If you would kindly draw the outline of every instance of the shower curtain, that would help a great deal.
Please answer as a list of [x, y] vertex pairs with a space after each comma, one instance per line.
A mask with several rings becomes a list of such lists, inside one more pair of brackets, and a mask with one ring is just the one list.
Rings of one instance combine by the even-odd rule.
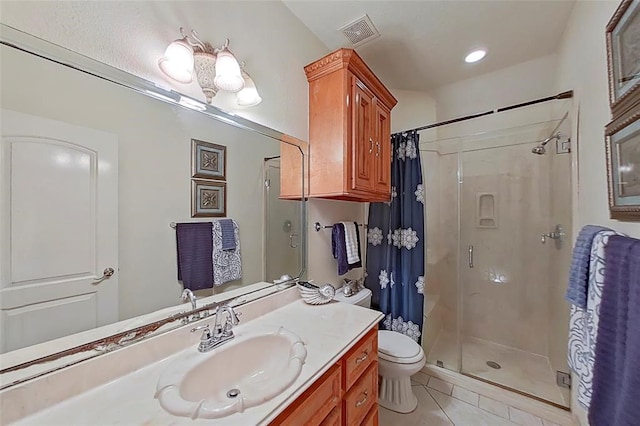
[[423, 295], [425, 270], [424, 243], [424, 192], [419, 151], [419, 136], [417, 132], [392, 135], [391, 201], [386, 203], [371, 203], [369, 211], [367, 241], [366, 275], [365, 284], [373, 293], [372, 302], [374, 308], [386, 314], [381, 324], [381, 329], [393, 330], [405, 334], [419, 343], [423, 321]]

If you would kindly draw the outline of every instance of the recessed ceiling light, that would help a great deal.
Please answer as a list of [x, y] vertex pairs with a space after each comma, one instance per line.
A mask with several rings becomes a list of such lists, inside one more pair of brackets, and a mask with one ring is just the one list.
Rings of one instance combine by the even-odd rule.
[[470, 52], [465, 58], [465, 62], [469, 63], [473, 63], [479, 61], [484, 58], [486, 54], [486, 50], [481, 49]]

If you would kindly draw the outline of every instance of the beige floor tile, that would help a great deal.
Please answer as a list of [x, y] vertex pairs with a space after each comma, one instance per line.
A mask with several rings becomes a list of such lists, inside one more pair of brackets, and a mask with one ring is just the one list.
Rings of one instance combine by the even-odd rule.
[[475, 406], [478, 406], [479, 395], [477, 393], [456, 385], [454, 385], [452, 396], [457, 399]]
[[558, 424], [545, 419], [543, 419], [543, 425], [546, 426], [562, 426]]
[[431, 395], [455, 426], [514, 426], [514, 423], [506, 419], [497, 416], [474, 406], [433, 390], [428, 390]]
[[434, 389], [442, 393], [444, 393], [448, 395], [451, 395], [453, 389], [453, 385], [442, 380], [431, 376], [427, 385], [428, 388]]
[[504, 418], [509, 418], [509, 406], [503, 403], [487, 397], [480, 395], [479, 398], [479, 407], [482, 409], [497, 415]]
[[381, 407], [379, 409], [379, 422], [380, 426], [455, 426], [439, 407], [431, 396], [423, 386], [414, 386], [413, 390], [418, 400], [418, 407], [412, 413], [402, 414], [391, 411]]
[[411, 377], [412, 384], [417, 384], [424, 385], [426, 386], [429, 380], [430, 376], [422, 372], [419, 372], [412, 376]]
[[526, 426], [543, 426], [542, 419], [530, 413], [517, 409], [513, 407], [509, 407], [510, 417], [511, 421], [519, 425]]

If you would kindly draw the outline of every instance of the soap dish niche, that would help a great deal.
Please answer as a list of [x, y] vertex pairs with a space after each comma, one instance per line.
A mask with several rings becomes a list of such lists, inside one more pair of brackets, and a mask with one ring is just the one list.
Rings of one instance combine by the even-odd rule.
[[479, 228], [493, 229], [498, 228], [498, 195], [494, 192], [481, 192], [476, 194], [476, 227]]

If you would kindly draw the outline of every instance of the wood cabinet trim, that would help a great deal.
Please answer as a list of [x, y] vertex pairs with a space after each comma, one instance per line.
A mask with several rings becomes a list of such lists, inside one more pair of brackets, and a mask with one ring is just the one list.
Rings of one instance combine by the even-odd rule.
[[324, 57], [304, 67], [307, 78], [309, 82], [320, 78], [332, 72], [342, 69], [347, 68], [361, 80], [369, 89], [373, 91], [376, 95], [387, 107], [390, 111], [397, 103], [397, 100], [378, 78], [358, 54], [354, 49], [342, 48], [330, 53]]

